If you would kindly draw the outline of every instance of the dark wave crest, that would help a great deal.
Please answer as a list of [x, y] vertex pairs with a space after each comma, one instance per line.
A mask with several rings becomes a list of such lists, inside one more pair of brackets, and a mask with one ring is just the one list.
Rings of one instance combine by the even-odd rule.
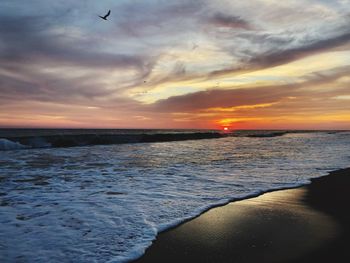
[[189, 132], [185, 133], [165, 133], [143, 134], [72, 134], [56, 135], [34, 136], [9, 137], [0, 139], [0, 150], [7, 150], [27, 148], [39, 148], [62, 147], [88, 146], [93, 145], [106, 145], [115, 144], [136, 143], [159, 142], [190, 140], [208, 139], [224, 137], [228, 135], [218, 132]]

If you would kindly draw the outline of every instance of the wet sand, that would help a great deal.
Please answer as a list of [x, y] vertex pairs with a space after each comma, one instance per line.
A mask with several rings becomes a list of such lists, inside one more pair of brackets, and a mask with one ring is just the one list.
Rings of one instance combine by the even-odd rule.
[[137, 262], [255, 262], [349, 262], [350, 258], [347, 247], [350, 242], [350, 212], [348, 208], [350, 203], [350, 195], [348, 191], [350, 187], [350, 168], [330, 173], [329, 175], [321, 178], [313, 179], [311, 184], [304, 187], [267, 193], [257, 197], [231, 203], [221, 207], [213, 208], [200, 216], [175, 228], [159, 234], [154, 243]]

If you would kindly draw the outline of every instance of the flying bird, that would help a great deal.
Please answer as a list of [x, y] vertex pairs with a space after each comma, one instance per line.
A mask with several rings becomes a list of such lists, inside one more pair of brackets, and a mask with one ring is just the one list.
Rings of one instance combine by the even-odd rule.
[[101, 19], [106, 20], [108, 19], [106, 18], [110, 15], [111, 11], [110, 9], [107, 14], [104, 16], [99, 16]]

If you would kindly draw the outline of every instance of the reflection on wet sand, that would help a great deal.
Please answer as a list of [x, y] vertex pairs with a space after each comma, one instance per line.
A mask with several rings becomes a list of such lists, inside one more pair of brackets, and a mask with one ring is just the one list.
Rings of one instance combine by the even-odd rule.
[[[196, 262], [232, 262], [233, 258], [237, 262], [281, 262], [298, 258], [334, 239], [337, 235], [338, 229], [337, 223], [329, 216], [313, 209], [302, 202], [303, 198], [306, 192], [305, 188], [294, 189], [272, 192], [250, 199], [234, 202], [222, 207], [218, 207], [210, 210], [199, 217], [184, 224], [179, 227], [160, 235], [154, 244], [140, 261], [150, 262], [159, 256], [167, 254], [167, 258], [179, 260], [181, 258]], [[196, 255], [196, 258], [191, 258], [191, 255]]]

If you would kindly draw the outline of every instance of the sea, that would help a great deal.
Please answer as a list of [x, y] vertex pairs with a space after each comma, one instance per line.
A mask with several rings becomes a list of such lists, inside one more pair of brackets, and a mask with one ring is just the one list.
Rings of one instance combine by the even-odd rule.
[[74, 130], [1, 129], [0, 137], [0, 262], [127, 262], [140, 257], [155, 239], [158, 233], [199, 215], [210, 208], [261, 194], [268, 191], [295, 187], [310, 183], [310, 179], [326, 175], [330, 171], [350, 167], [350, 131], [234, 131], [222, 133], [216, 131], [190, 130]]

